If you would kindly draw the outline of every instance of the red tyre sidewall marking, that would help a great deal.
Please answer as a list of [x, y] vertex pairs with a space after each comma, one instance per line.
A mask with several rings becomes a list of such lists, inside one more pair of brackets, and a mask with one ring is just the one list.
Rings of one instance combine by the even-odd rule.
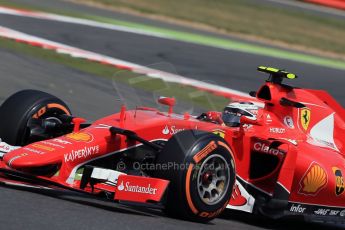
[[190, 180], [192, 171], [194, 167], [194, 164], [190, 164], [188, 170], [187, 169], [186, 182], [186, 194], [187, 202], [192, 212], [195, 214], [199, 213], [199, 212], [195, 207], [192, 201], [190, 191]]

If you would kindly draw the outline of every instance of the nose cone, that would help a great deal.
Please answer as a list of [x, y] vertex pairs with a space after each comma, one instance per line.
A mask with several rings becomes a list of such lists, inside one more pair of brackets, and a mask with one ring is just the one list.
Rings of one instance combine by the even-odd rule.
[[49, 165], [61, 163], [61, 152], [56, 149], [52, 147], [39, 142], [38, 143], [34, 143], [24, 147], [20, 148], [9, 153], [4, 156], [3, 160], [5, 164], [12, 168], [17, 169], [34, 168]]

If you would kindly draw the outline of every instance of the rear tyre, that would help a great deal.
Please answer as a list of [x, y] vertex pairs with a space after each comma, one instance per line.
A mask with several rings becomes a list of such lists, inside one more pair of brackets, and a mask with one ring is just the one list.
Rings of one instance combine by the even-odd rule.
[[166, 144], [163, 150], [158, 156], [156, 161], [158, 170], [155, 177], [169, 180], [170, 182], [165, 209], [166, 213], [172, 216], [193, 221], [202, 222], [207, 222], [218, 216], [226, 207], [230, 200], [235, 180], [235, 167], [232, 152], [224, 139], [214, 134], [200, 131], [187, 130], [178, 133], [171, 138]]
[[47, 93], [35, 90], [24, 90], [16, 93], [9, 97], [0, 107], [0, 138], [7, 143], [11, 145], [22, 146], [34, 141], [31, 137], [30, 134], [32, 130], [29, 125], [32, 120], [36, 119], [36, 120], [49, 118], [54, 119], [60, 115], [65, 114], [70, 115], [71, 113], [69, 108], [63, 101], [56, 97]]

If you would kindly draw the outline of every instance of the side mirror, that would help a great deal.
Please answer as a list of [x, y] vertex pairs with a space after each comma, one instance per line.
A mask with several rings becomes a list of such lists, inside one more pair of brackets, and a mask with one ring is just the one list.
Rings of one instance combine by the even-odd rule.
[[80, 131], [80, 127], [82, 123], [86, 122], [86, 120], [82, 118], [76, 117], [72, 119], [72, 124], [73, 122], [74, 126], [73, 132], [76, 133]]
[[160, 97], [158, 100], [159, 103], [165, 105], [169, 106], [169, 113], [170, 115], [173, 111], [173, 107], [174, 107], [176, 103], [176, 99], [174, 98], [164, 97]]
[[249, 92], [249, 94], [250, 96], [255, 98], [257, 94], [257, 92], [256, 91], [253, 91]]

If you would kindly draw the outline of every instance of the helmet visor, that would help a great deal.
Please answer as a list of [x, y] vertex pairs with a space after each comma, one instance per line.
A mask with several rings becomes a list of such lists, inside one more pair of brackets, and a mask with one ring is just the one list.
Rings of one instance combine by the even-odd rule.
[[239, 127], [240, 125], [240, 119], [242, 115], [246, 116], [253, 117], [253, 115], [243, 110], [236, 108], [225, 108], [222, 114], [222, 118], [225, 124], [230, 127]]

